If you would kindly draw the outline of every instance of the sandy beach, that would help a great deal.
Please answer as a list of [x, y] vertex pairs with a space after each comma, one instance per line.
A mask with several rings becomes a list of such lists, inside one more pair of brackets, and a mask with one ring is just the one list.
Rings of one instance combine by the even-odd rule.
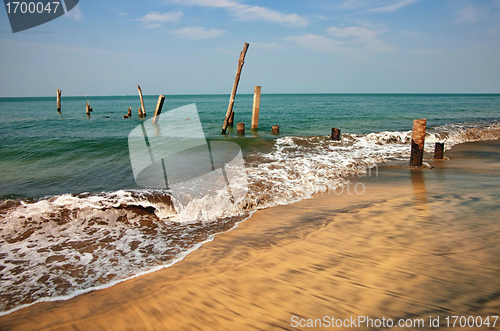
[[[431, 328], [430, 319], [440, 318], [439, 325], [445, 328], [447, 316], [480, 316], [484, 318], [498, 315], [500, 307], [500, 230], [498, 201], [500, 177], [500, 141], [460, 144], [447, 153], [448, 161], [428, 161], [433, 169], [410, 169], [393, 165], [382, 165], [364, 177], [356, 178], [342, 191], [320, 194], [309, 200], [259, 211], [232, 231], [221, 234], [174, 266], [124, 282], [110, 288], [85, 294], [67, 301], [40, 303], [0, 318], [0, 330], [235, 330], [308, 329], [309, 323], [328, 328], [331, 318], [349, 320], [364, 316], [372, 319], [424, 321], [420, 329]], [[357, 325], [361, 329], [377, 329], [366, 325]]]

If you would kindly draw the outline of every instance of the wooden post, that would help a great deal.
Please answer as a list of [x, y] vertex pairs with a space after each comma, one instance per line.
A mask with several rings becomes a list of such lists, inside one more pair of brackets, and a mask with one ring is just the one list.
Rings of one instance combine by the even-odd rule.
[[58, 89], [57, 90], [57, 112], [61, 112], [61, 96], [62, 90]]
[[92, 108], [89, 104], [89, 102], [87, 99], [86, 106], [86, 112], [87, 116], [90, 116], [91, 111], [92, 113]]
[[442, 160], [444, 157], [444, 143], [442, 143], [436, 142], [435, 144], [434, 159], [438, 160]]
[[253, 107], [252, 118], [252, 122], [251, 129], [254, 130], [258, 129], [259, 112], [260, 108], [260, 102], [261, 86], [255, 86], [254, 90]]
[[139, 91], [141, 106], [142, 110], [141, 113], [142, 111], [142, 116], [140, 117], [146, 117], [146, 113], [144, 105], [142, 91], [139, 85], [137, 85], [138, 91]]
[[132, 113], [131, 108], [130, 106], [127, 112], [127, 115], [130, 119], [132, 117]]
[[240, 135], [245, 135], [245, 127], [244, 123], [241, 122], [237, 124], [237, 134]]
[[[235, 96], [240, 78], [242, 68], [244, 64], [245, 55], [246, 55], [249, 45], [248, 43], [244, 43], [243, 49], [241, 53], [238, 61], [238, 65], [235, 79], [232, 90], [228, 108], [225, 118], [222, 130], [222, 134], [226, 134], [226, 130], [232, 116], [234, 119], [234, 115], [233, 108], [234, 104]], [[231, 123], [233, 122], [231, 119]]]
[[158, 124], [159, 116], [161, 113], [165, 97], [164, 95], [160, 95], [158, 99], [157, 105], [155, 111], [152, 123], [154, 124]]
[[143, 118], [143, 115], [141, 107], [138, 107], [138, 116], [139, 118]]
[[279, 125], [275, 125], [271, 127], [273, 128], [272, 129], [271, 133], [275, 135], [278, 135], [279, 133]]
[[424, 149], [424, 144], [426, 129], [426, 119], [417, 119], [413, 121], [413, 125], [411, 145], [411, 153], [410, 166], [422, 166]]
[[333, 128], [332, 126], [331, 140], [338, 141], [342, 140], [341, 139], [341, 130], [337, 128]]
[[232, 110], [230, 117], [228, 121], [228, 125], [229, 127], [233, 127], [234, 123], [234, 113]]

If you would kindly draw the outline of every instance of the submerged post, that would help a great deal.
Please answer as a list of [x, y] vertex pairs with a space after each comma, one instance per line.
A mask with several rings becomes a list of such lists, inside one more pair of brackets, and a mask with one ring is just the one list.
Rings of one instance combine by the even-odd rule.
[[271, 133], [275, 135], [278, 135], [279, 133], [279, 125], [275, 125], [271, 127], [273, 128], [272, 129]]
[[411, 153], [410, 166], [422, 166], [424, 149], [424, 144], [426, 129], [426, 125], [427, 119], [417, 119], [413, 121], [412, 137], [411, 142]]
[[158, 99], [157, 105], [155, 111], [152, 123], [154, 124], [158, 124], [159, 116], [161, 113], [165, 97], [164, 95], [160, 95]]
[[141, 117], [146, 117], [146, 113], [144, 105], [142, 91], [139, 85], [137, 85], [138, 90], [140, 98], [141, 106]]
[[58, 89], [57, 90], [57, 112], [61, 112], [61, 96], [62, 90]]
[[332, 126], [331, 140], [338, 141], [342, 140], [341, 139], [341, 130], [337, 128], [333, 128]]
[[434, 159], [438, 160], [442, 160], [444, 157], [444, 143], [442, 143], [436, 142], [435, 144]]
[[243, 49], [240, 54], [236, 75], [232, 90], [228, 108], [225, 118], [222, 130], [222, 134], [226, 134], [226, 129], [230, 122], [233, 123], [234, 114], [233, 109], [234, 104], [235, 96], [240, 78], [242, 68], [244, 64], [245, 55], [246, 55], [249, 45], [248, 43], [244, 43]]
[[258, 129], [259, 114], [260, 106], [260, 102], [261, 86], [255, 86], [254, 91], [253, 105], [252, 118], [251, 130], [254, 130]]
[[241, 122], [237, 124], [237, 134], [240, 135], [245, 135], [245, 126], [243, 122]]

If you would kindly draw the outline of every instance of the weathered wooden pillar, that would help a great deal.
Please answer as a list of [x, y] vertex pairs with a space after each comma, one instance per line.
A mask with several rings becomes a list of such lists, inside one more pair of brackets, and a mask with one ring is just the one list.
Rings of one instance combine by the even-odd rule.
[[157, 105], [155, 111], [152, 123], [154, 124], [158, 124], [159, 116], [161, 113], [165, 97], [164, 95], [160, 95], [158, 99]]
[[138, 107], [138, 116], [139, 118], [143, 118], [143, 115], [141, 107]]
[[90, 107], [89, 102], [87, 99], [86, 106], [86, 112], [87, 116], [90, 116], [90, 113], [93, 111], [91, 105]]
[[236, 75], [231, 94], [228, 109], [225, 118], [222, 130], [222, 134], [226, 134], [226, 129], [230, 122], [230, 120], [232, 124], [234, 120], [230, 119], [234, 117], [233, 108], [234, 104], [235, 96], [240, 78], [242, 68], [244, 64], [245, 55], [246, 55], [249, 45], [248, 43], [244, 43], [243, 49], [241, 53], [238, 61], [238, 65]]
[[130, 119], [132, 117], [132, 113], [131, 108], [130, 106], [127, 112], [127, 115]]
[[424, 150], [424, 145], [426, 129], [426, 125], [427, 119], [417, 119], [413, 121], [412, 137], [411, 142], [411, 153], [410, 166], [422, 166]]
[[229, 127], [233, 127], [234, 123], [234, 112], [231, 112], [231, 113], [230, 117], [228, 121], [228, 125]]
[[277, 135], [279, 134], [279, 125], [274, 125], [273, 127], [272, 125], [272, 129], [271, 133]]
[[332, 126], [331, 140], [338, 141], [342, 140], [341, 139], [341, 130], [337, 128], [333, 128]]
[[258, 129], [259, 113], [260, 108], [260, 104], [261, 86], [255, 86], [254, 91], [253, 105], [251, 129], [254, 130]]
[[61, 96], [62, 90], [58, 89], [57, 90], [57, 112], [61, 112]]
[[436, 142], [435, 144], [434, 159], [441, 160], [444, 158], [444, 143], [442, 143]]
[[141, 114], [142, 113], [141, 117], [146, 117], [146, 113], [144, 105], [142, 91], [139, 85], [137, 85], [138, 90], [140, 98], [142, 112], [141, 110]]
[[237, 134], [240, 135], [245, 135], [245, 126], [243, 122], [241, 122], [237, 124]]

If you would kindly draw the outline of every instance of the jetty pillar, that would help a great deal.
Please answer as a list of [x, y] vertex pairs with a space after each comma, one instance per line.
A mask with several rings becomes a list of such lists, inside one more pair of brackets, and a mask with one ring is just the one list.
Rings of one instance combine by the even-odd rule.
[[434, 159], [438, 160], [442, 160], [444, 157], [444, 143], [442, 143], [436, 142], [435, 144]]
[[331, 140], [338, 141], [342, 140], [341, 139], [341, 130], [337, 128], [333, 128], [332, 126]]
[[255, 86], [254, 89], [253, 108], [252, 115], [252, 119], [251, 130], [257, 130], [258, 128], [259, 114], [260, 108], [260, 104], [261, 86]]
[[58, 89], [57, 90], [57, 112], [61, 113], [61, 96], [62, 90]]
[[424, 150], [424, 145], [426, 129], [426, 125], [427, 119], [415, 119], [413, 122], [412, 136], [411, 141], [411, 151], [410, 166], [422, 166]]
[[237, 134], [240, 135], [245, 135], [245, 126], [243, 122], [241, 122], [237, 124]]
[[141, 88], [138, 84], [137, 86], [140, 98], [141, 106], [141, 116], [139, 117], [146, 117], [146, 113], [144, 105], [143, 96]]
[[154, 124], [158, 124], [159, 116], [161, 113], [165, 97], [164, 95], [160, 95], [158, 99], [157, 104], [154, 115], [152, 123]]
[[234, 114], [233, 109], [235, 98], [235, 96], [239, 82], [242, 68], [244, 64], [244, 61], [249, 45], [248, 43], [244, 43], [243, 49], [240, 53], [236, 75], [231, 94], [227, 112], [225, 118], [222, 130], [222, 134], [226, 134], [226, 132], [228, 125], [232, 125], [234, 121]]
[[275, 135], [278, 135], [279, 133], [279, 125], [276, 125], [272, 126], [272, 128], [271, 133]]

